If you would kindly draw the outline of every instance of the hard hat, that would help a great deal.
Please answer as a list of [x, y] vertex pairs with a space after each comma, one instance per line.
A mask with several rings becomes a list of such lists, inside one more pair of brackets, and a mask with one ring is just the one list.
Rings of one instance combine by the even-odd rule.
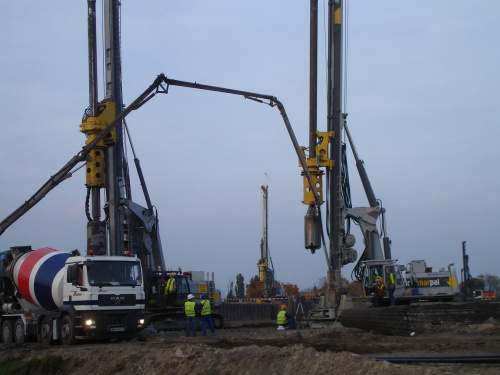
[[189, 300], [190, 300], [194, 298], [194, 295], [190, 294], [187, 296], [188, 301]]
[[282, 306], [281, 304], [281, 309], [286, 309], [287, 307], [284, 303]]
[[169, 275], [173, 277], [175, 276], [175, 273], [173, 272]]
[[201, 296], [202, 300], [203, 299], [207, 298], [207, 294], [206, 293], [202, 293]]

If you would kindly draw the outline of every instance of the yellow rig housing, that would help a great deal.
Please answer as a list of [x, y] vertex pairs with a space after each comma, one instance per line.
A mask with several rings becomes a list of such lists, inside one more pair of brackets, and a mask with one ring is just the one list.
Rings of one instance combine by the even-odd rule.
[[268, 260], [266, 259], [263, 260], [258, 263], [259, 271], [259, 280], [261, 283], [265, 283], [266, 281], [266, 274], [268, 267]]
[[[107, 137], [103, 140], [94, 148], [89, 153], [90, 159], [86, 166], [86, 187], [106, 187], [105, 168], [105, 164], [104, 166], [106, 143], [111, 142], [116, 143], [116, 130], [114, 128]], [[99, 113], [98, 117], [88, 116], [83, 120], [79, 130], [87, 136], [86, 145], [92, 141], [105, 127], [115, 119], [115, 102], [104, 102], [99, 104], [98, 111]]]
[[[334, 165], [334, 161], [329, 159], [328, 154], [328, 145], [334, 137], [334, 131], [326, 132], [321, 132], [317, 131], [316, 135], [319, 141], [315, 148], [316, 152], [316, 158], [306, 158], [306, 165], [310, 172], [319, 195], [320, 202], [323, 203], [323, 184], [322, 177], [325, 172], [319, 169], [321, 167], [325, 167], [332, 171]], [[316, 203], [316, 199], [307, 179], [304, 172], [302, 172], [303, 180], [303, 189], [304, 199], [301, 203], [308, 205], [313, 205]], [[302, 152], [305, 154], [306, 147], [301, 147]]]

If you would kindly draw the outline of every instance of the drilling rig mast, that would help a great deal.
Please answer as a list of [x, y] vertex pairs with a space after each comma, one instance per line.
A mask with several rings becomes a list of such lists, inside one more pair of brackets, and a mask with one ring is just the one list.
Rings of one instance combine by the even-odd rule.
[[[309, 205], [305, 219], [305, 248], [313, 253], [323, 247], [327, 263], [327, 292], [320, 302], [319, 310], [310, 312], [310, 319], [337, 319], [339, 311], [341, 297], [344, 292], [341, 279], [341, 267], [357, 260], [357, 253], [353, 246], [357, 240], [350, 232], [351, 220], [359, 225], [364, 240], [365, 248], [355, 270], [363, 266], [359, 263], [364, 260], [380, 260], [390, 255], [390, 240], [384, 237], [385, 255], [380, 244], [380, 236], [376, 224], [380, 215], [384, 216], [384, 209], [375, 197], [362, 162], [358, 157], [346, 123], [347, 113], [343, 113], [342, 93], [343, 77], [343, 17], [342, 0], [330, 1], [328, 9], [328, 54], [327, 77], [327, 132], [317, 131], [316, 117], [317, 105], [316, 97], [317, 87], [316, 71], [317, 59], [317, 0], [311, 0], [310, 103], [309, 147], [301, 147], [303, 154], [309, 151], [306, 163], [314, 182], [314, 187], [304, 175], [304, 204]], [[352, 149], [370, 207], [352, 207], [347, 166], [346, 145], [341, 138], [345, 133]], [[327, 236], [326, 241], [321, 216], [321, 206], [323, 202], [323, 175], [326, 180], [326, 220], [325, 225]], [[356, 271], [357, 276], [363, 272]]]
[[260, 247], [261, 249], [261, 257], [258, 263], [259, 273], [259, 280], [263, 287], [263, 297], [267, 298], [275, 294], [275, 286], [274, 271], [271, 256], [270, 258], [268, 243], [268, 187], [262, 185], [261, 188], [263, 192], [263, 236]]
[[[141, 259], [145, 275], [165, 267], [158, 230], [158, 221], [149, 197], [138, 159], [134, 159], [147, 207], [143, 207], [132, 201], [128, 163], [125, 150], [125, 136], [126, 124], [124, 120], [119, 120], [106, 138], [99, 142], [90, 152], [86, 170], [87, 201], [86, 212], [88, 220], [87, 229], [87, 252], [99, 255], [115, 255], [134, 254]], [[120, 9], [121, 5], [119, 0], [103, 0], [104, 22], [105, 94], [103, 101], [98, 101], [96, 35], [96, 0], [88, 0], [89, 89], [89, 107], [85, 112], [80, 129], [87, 137], [86, 145], [90, 144], [109, 124], [119, 117], [123, 110], [120, 27]]]

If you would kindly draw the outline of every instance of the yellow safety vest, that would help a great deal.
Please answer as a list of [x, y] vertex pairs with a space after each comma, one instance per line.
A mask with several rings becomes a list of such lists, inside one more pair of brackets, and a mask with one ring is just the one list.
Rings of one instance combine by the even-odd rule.
[[285, 314], [286, 314], [286, 311], [284, 310], [282, 310], [278, 313], [277, 318], [277, 324], [279, 325], [283, 325], [288, 323], [288, 319]]
[[194, 317], [196, 316], [195, 309], [195, 302], [190, 301], [186, 301], [185, 304], [185, 313], [187, 317]]
[[175, 280], [174, 278], [170, 278], [167, 282], [166, 286], [165, 287], [165, 292], [168, 293], [172, 292], [174, 290], [174, 286]]
[[388, 286], [391, 288], [391, 287], [395, 287], [395, 281], [394, 274], [391, 272], [389, 275]]
[[201, 304], [202, 306], [201, 315], [209, 315], [211, 314], [211, 310], [210, 301], [208, 300], [202, 300]]
[[383, 295], [385, 292], [386, 287], [385, 286], [382, 282], [381, 284], [377, 284], [376, 288], [375, 289], [376, 294], [381, 295]]

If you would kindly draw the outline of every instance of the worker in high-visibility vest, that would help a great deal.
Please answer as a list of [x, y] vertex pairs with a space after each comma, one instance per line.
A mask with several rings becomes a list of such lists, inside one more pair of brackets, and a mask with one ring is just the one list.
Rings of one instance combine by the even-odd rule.
[[382, 277], [378, 276], [377, 274], [373, 274], [373, 288], [374, 290], [377, 286], [377, 280], [380, 280], [378, 279], [382, 280]]
[[215, 334], [215, 330], [213, 324], [211, 316], [211, 305], [206, 293], [202, 293], [201, 296], [201, 318], [202, 330], [203, 336], [206, 336], [206, 328], [208, 324], [212, 334]]
[[376, 286], [374, 290], [374, 294], [372, 302], [373, 307], [380, 307], [382, 303], [382, 300], [385, 294], [386, 288], [386, 287], [383, 283], [383, 282], [382, 278], [378, 278], [377, 281]]
[[172, 272], [165, 286], [164, 293], [166, 298], [166, 302], [167, 306], [175, 306], [176, 298], [176, 294], [177, 290], [176, 285], [175, 274], [176, 273]]
[[189, 337], [191, 332], [192, 332], [192, 336], [195, 337], [196, 335], [196, 313], [195, 309], [196, 303], [192, 300], [194, 299], [194, 295], [190, 294], [187, 297], [187, 301], [186, 301], [184, 306], [184, 310], [186, 317], [186, 336]]
[[395, 306], [396, 304], [394, 295], [395, 287], [396, 284], [394, 275], [389, 268], [386, 268], [386, 280], [387, 288], [389, 292], [390, 302], [391, 306]]
[[286, 311], [287, 307], [284, 303], [282, 306], [281, 304], [281, 309], [278, 314], [277, 317], [278, 330], [282, 330], [285, 329], [285, 325], [287, 325], [289, 329], [293, 328], [294, 318]]

